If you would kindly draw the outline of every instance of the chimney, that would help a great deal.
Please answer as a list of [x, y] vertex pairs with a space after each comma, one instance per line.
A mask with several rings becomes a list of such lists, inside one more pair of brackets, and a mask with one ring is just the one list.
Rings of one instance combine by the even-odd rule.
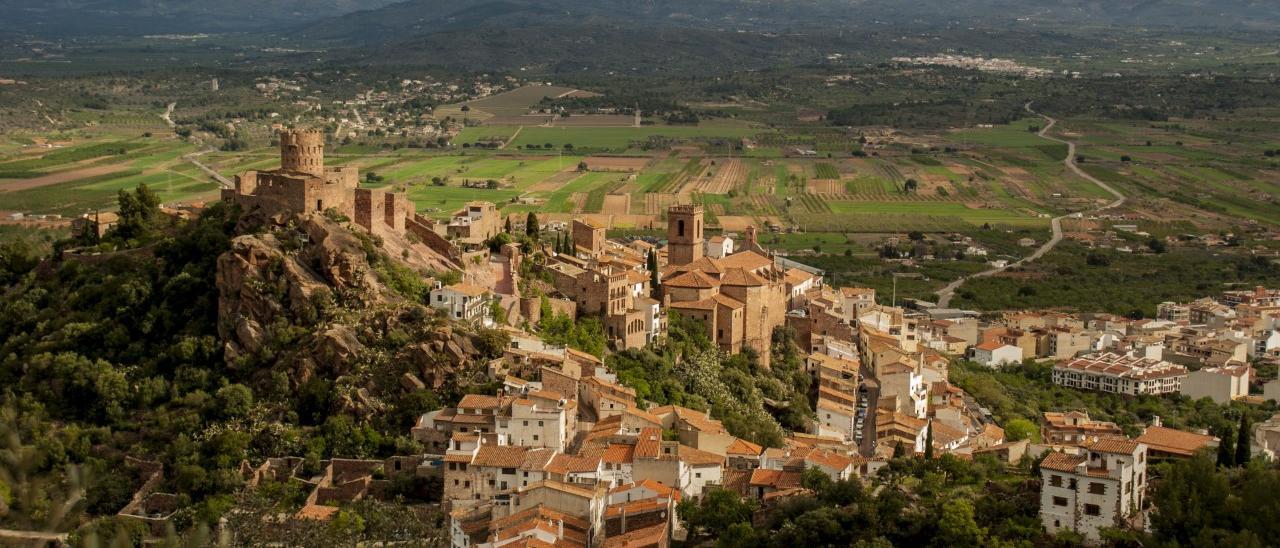
[[1152, 419], [1151, 425], [1157, 427], [1163, 426], [1162, 425], [1162, 421], [1160, 416], [1159, 415], [1155, 415]]

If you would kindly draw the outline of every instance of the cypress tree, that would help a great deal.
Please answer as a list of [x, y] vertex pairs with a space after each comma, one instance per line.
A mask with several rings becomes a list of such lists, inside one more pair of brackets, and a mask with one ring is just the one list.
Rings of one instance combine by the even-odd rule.
[[1235, 464], [1242, 467], [1247, 466], [1251, 458], [1250, 445], [1250, 437], [1248, 417], [1246, 414], [1242, 414], [1238, 434], [1235, 451]]
[[540, 231], [536, 214], [533, 212], [529, 212], [526, 219], [526, 234], [532, 238], [537, 239]]
[[927, 427], [925, 443], [924, 456], [925, 460], [932, 460], [934, 451], [933, 448], [933, 430], [931, 421]]
[[660, 286], [659, 273], [657, 267], [657, 262], [656, 251], [650, 250], [647, 260], [650, 272], [651, 290], [651, 297], [657, 299], [660, 292]]
[[1221, 468], [1230, 468], [1234, 463], [1233, 438], [1234, 433], [1229, 427], [1222, 430], [1219, 434], [1220, 441], [1217, 453], [1217, 465]]

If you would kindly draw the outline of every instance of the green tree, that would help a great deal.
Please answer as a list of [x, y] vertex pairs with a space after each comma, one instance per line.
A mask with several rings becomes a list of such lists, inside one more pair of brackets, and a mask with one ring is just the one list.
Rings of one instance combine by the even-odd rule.
[[125, 189], [118, 190], [119, 219], [113, 233], [118, 237], [125, 240], [141, 238], [150, 231], [160, 214], [159, 209], [160, 201], [157, 195], [152, 192], [146, 184], [141, 184], [132, 192]]
[[526, 235], [536, 240], [539, 236], [540, 232], [537, 215], [532, 211], [528, 213], [526, 220]]
[[240, 384], [230, 384], [218, 389], [216, 399], [220, 413], [225, 417], [236, 418], [247, 415], [253, 404], [253, 392], [247, 387]]
[[647, 259], [647, 267], [650, 273], [651, 291], [651, 297], [657, 300], [661, 293], [659, 273], [658, 268], [656, 251], [650, 250]]
[[1218, 436], [1220, 440], [1217, 450], [1216, 463], [1219, 467], [1225, 468], [1229, 468], [1233, 466], [1235, 462], [1235, 457], [1233, 443], [1234, 432], [1230, 428], [1226, 428], [1219, 432]]
[[1231, 490], [1227, 477], [1217, 471], [1213, 462], [1201, 455], [1193, 458], [1174, 462], [1152, 494], [1151, 499], [1155, 509], [1151, 518], [1151, 526], [1159, 538], [1191, 546], [1201, 531], [1214, 528], [1216, 524], [1229, 520], [1228, 500]]
[[721, 488], [713, 488], [697, 502], [689, 500], [682, 501], [677, 508], [677, 513], [686, 523], [693, 534], [708, 534], [713, 537], [721, 537], [732, 525], [741, 523], [750, 524], [751, 517], [756, 508], [755, 500], [741, 498], [737, 493]]
[[1034, 441], [1038, 434], [1038, 429], [1034, 423], [1024, 418], [1018, 418], [1007, 421], [1004, 427], [1006, 441], [1017, 441], [1029, 439]]
[[1248, 465], [1251, 458], [1251, 444], [1249, 419], [1248, 415], [1242, 413], [1239, 428], [1237, 432], [1238, 436], [1235, 449], [1235, 465], [1243, 467]]
[[938, 521], [938, 532], [933, 541], [934, 546], [951, 548], [962, 547], [975, 547], [983, 545], [986, 532], [976, 523], [973, 504], [966, 498], [954, 498], [943, 505], [941, 515]]

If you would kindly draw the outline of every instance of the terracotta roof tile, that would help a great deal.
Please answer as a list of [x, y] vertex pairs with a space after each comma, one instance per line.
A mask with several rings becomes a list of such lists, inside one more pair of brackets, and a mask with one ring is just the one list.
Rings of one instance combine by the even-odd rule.
[[473, 466], [501, 468], [518, 468], [525, 462], [525, 458], [529, 448], [521, 446], [511, 446], [483, 445], [478, 449], [472, 462]]
[[1040, 468], [1045, 469], [1071, 473], [1076, 472], [1077, 467], [1087, 461], [1087, 457], [1080, 455], [1071, 455], [1059, 452], [1052, 452], [1041, 461]]
[[1216, 444], [1218, 438], [1209, 435], [1205, 435], [1157, 426], [1149, 426], [1135, 441], [1148, 445], [1149, 449], [1184, 456], [1192, 456], [1200, 449]]
[[1087, 446], [1089, 450], [1105, 453], [1120, 454], [1133, 454], [1137, 449], [1140, 444], [1136, 441], [1124, 439], [1102, 439]]

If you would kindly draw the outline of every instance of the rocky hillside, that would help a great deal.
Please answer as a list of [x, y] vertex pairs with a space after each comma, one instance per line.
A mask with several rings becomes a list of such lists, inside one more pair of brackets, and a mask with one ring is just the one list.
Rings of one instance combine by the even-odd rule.
[[[481, 336], [468, 328], [456, 329], [423, 305], [433, 283], [465, 276], [474, 283], [490, 283], [488, 268], [459, 273], [455, 265], [430, 249], [397, 236], [372, 237], [351, 227], [350, 223], [319, 216], [305, 218], [278, 216], [267, 219], [245, 219], [240, 223], [250, 232], [232, 239], [230, 250], [220, 256], [217, 263], [218, 329], [227, 365], [238, 370], [259, 370], [259, 374], [285, 372], [292, 386], [302, 386], [317, 377], [342, 380], [353, 390], [343, 395], [340, 408], [359, 414], [385, 410], [381, 396], [415, 386], [442, 387], [473, 365], [473, 358], [495, 350], [474, 339]], [[395, 378], [396, 383], [379, 382]]]

